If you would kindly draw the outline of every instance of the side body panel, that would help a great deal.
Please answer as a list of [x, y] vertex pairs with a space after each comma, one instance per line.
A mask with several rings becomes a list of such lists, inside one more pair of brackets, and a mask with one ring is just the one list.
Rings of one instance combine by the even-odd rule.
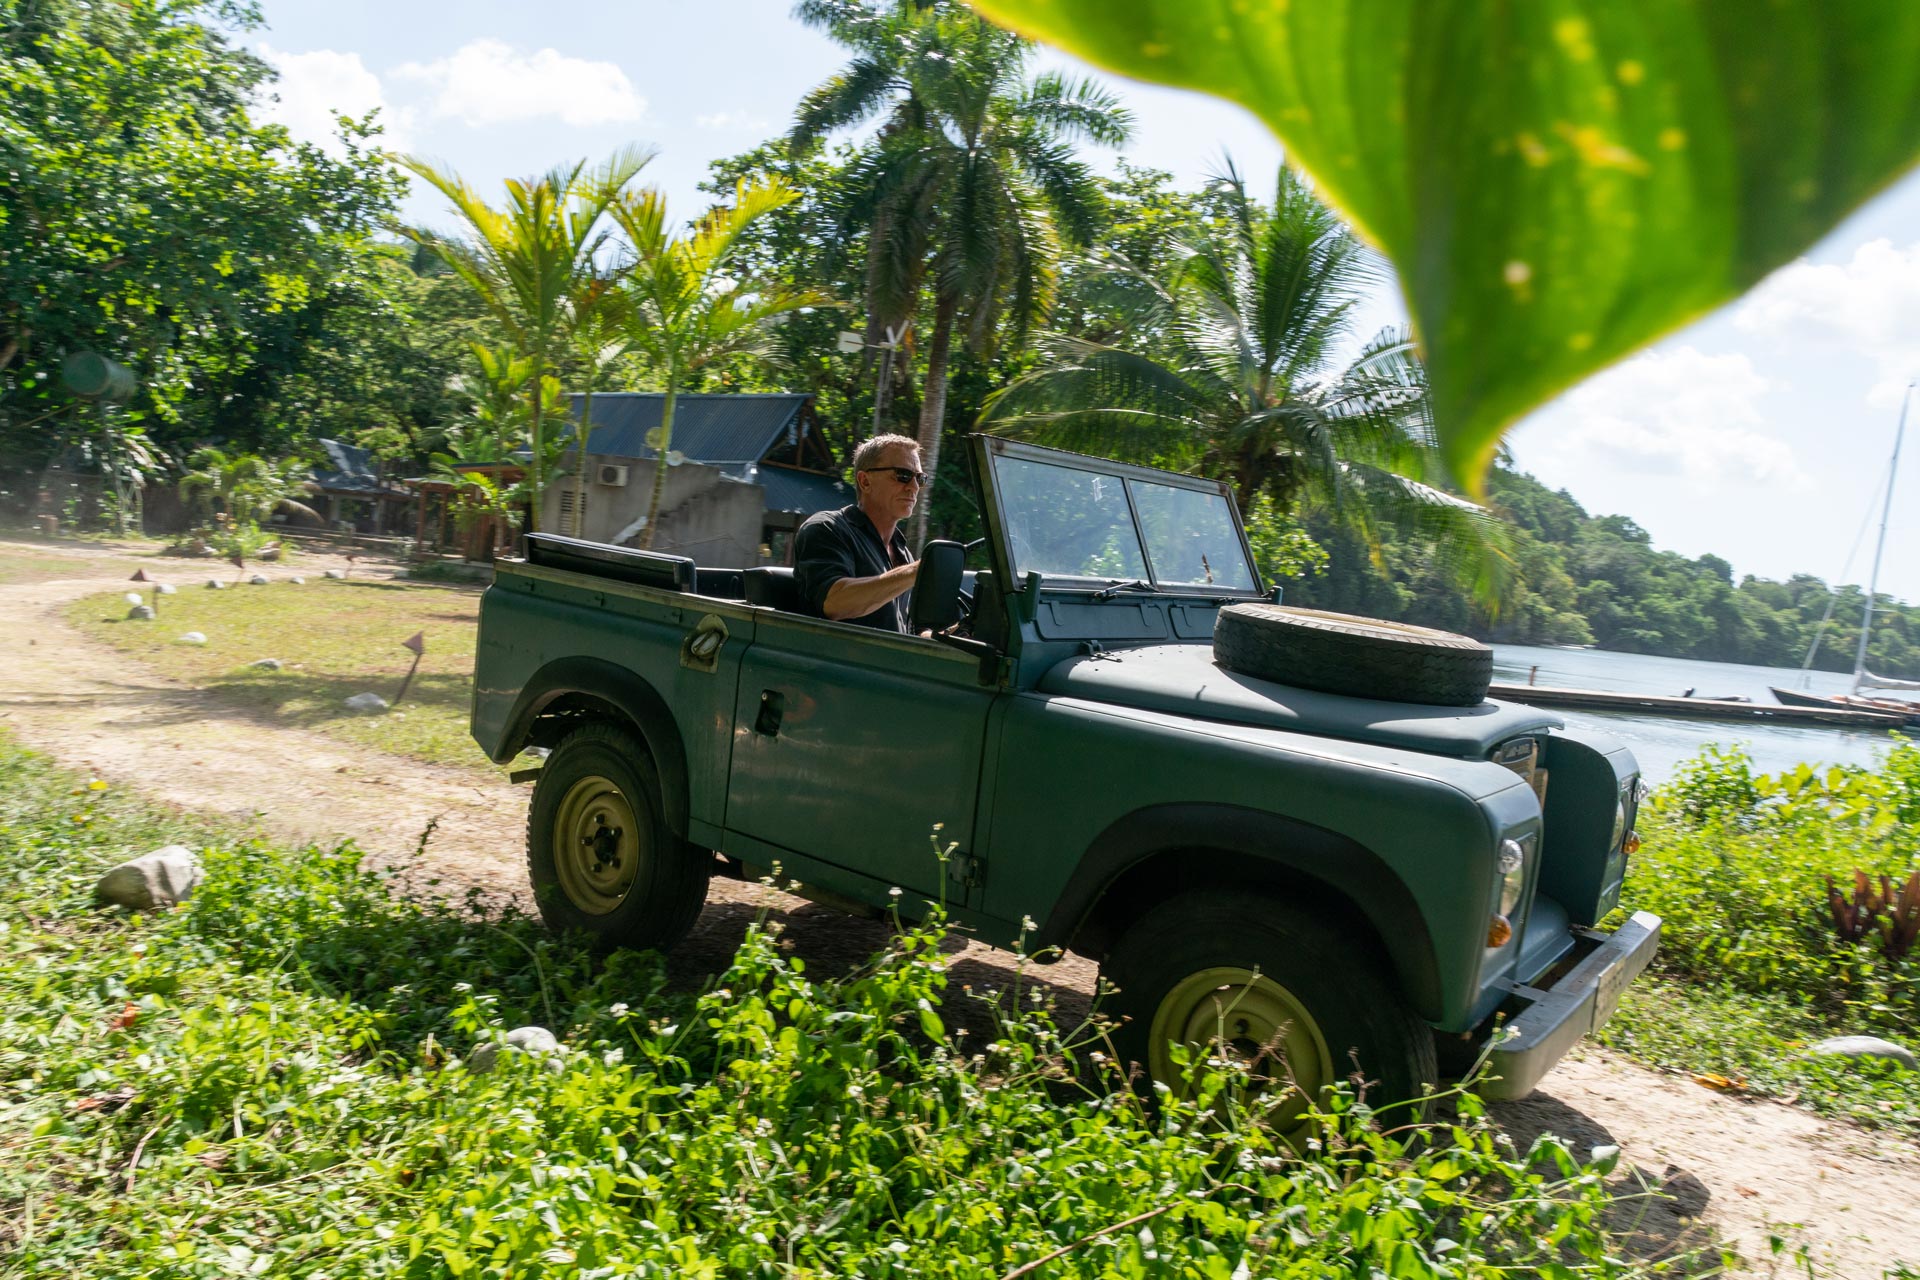
[[727, 817], [730, 832], [839, 865], [889, 885], [932, 897], [942, 879], [932, 841], [972, 848], [986, 724], [996, 689], [980, 685], [980, 660], [930, 640], [770, 612], [759, 620], [755, 643], [743, 658], [734, 721]]
[[[503, 564], [482, 602], [479, 646], [476, 654], [473, 735], [493, 759], [504, 762], [521, 749], [531, 719], [567, 695], [583, 692], [603, 698], [614, 691], [609, 684], [623, 671], [640, 691], [630, 701], [661, 707], [685, 760], [688, 832], [695, 840], [713, 844], [724, 821], [732, 723], [741, 659], [752, 643], [757, 611], [742, 604], [624, 584], [532, 566]], [[707, 617], [716, 618], [726, 633], [710, 664], [683, 663], [681, 647]], [[642, 706], [622, 706], [652, 736]], [[662, 743], [654, 747], [657, 757], [669, 751]]]
[[[1102, 861], [1102, 838], [1138, 812], [1161, 807], [1193, 815], [1180, 847], [1200, 851], [1222, 846], [1216, 832], [1237, 831], [1236, 845], [1271, 839], [1274, 865], [1294, 867], [1351, 899], [1389, 948], [1424, 1016], [1450, 1029], [1462, 1029], [1488, 1000], [1481, 972], [1494, 886], [1494, 850], [1500, 830], [1538, 830], [1539, 810], [1529, 789], [1511, 772], [1489, 763], [1439, 758], [1393, 749], [1035, 694], [1010, 694], [1000, 724], [993, 812], [986, 842], [985, 914], [998, 921], [1045, 920], [1057, 943], [1078, 923], [1052, 919], [1056, 903], [1086, 895], [1074, 879], [1084, 864], [1109, 882], [1126, 868]], [[1168, 897], [1187, 886], [1173, 881], [1164, 886]], [[1194, 862], [1195, 884], [1207, 869]]]

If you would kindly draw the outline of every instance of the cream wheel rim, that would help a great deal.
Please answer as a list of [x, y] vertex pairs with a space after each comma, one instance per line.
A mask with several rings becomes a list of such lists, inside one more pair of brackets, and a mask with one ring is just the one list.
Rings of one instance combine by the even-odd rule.
[[640, 853], [639, 826], [632, 805], [612, 780], [592, 774], [572, 782], [555, 812], [551, 834], [556, 874], [563, 892], [573, 905], [589, 915], [603, 915], [616, 910], [629, 894], [639, 871]]
[[1171, 1053], [1175, 1043], [1188, 1046], [1191, 1063], [1210, 1055], [1232, 1058], [1247, 1066], [1261, 1092], [1296, 1091], [1279, 1116], [1281, 1124], [1303, 1112], [1308, 1101], [1335, 1082], [1333, 1061], [1322, 1032], [1303, 1005], [1283, 986], [1255, 970], [1219, 966], [1196, 972], [1176, 984], [1160, 1002], [1152, 1023], [1149, 1053], [1151, 1077], [1180, 1094], [1188, 1087]]

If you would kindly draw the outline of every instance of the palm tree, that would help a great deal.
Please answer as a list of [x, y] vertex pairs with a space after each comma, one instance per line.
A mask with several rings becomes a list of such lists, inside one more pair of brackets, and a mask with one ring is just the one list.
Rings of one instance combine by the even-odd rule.
[[617, 308], [629, 347], [642, 355], [663, 384], [662, 423], [655, 438], [655, 472], [640, 545], [651, 548], [658, 525], [678, 392], [705, 367], [730, 355], [765, 353], [772, 319], [805, 307], [832, 305], [833, 299], [822, 293], [759, 284], [730, 275], [748, 228], [761, 217], [796, 200], [797, 192], [777, 178], [752, 185], [738, 184], [733, 205], [714, 208], [685, 234], [675, 235], [668, 222], [664, 194], [652, 188], [622, 197], [611, 206], [610, 213], [627, 241], [633, 259], [623, 273]]
[[622, 148], [599, 167], [589, 168], [585, 160], [556, 168], [533, 180], [508, 180], [506, 207], [495, 210], [457, 175], [420, 158], [403, 158], [399, 163], [444, 194], [467, 225], [471, 237], [458, 239], [409, 228], [411, 238], [434, 249], [480, 298], [506, 330], [520, 354], [532, 360], [535, 376], [529, 379], [531, 461], [528, 480], [535, 528], [543, 481], [545, 398], [541, 390], [546, 375], [568, 351], [581, 326], [582, 307], [594, 305], [609, 292], [594, 281], [599, 272], [597, 260], [609, 237], [602, 219], [654, 153], [644, 148]]
[[1155, 280], [1124, 264], [1113, 266], [1111, 296], [1127, 317], [1126, 332], [1112, 345], [1055, 334], [1047, 340], [1047, 364], [991, 396], [981, 417], [983, 427], [1071, 448], [1233, 477], [1242, 513], [1264, 498], [1282, 516], [1317, 504], [1357, 533], [1378, 557], [1382, 522], [1427, 533], [1446, 557], [1449, 576], [1491, 605], [1504, 593], [1512, 571], [1501, 526], [1486, 511], [1430, 482], [1442, 473], [1433, 437], [1424, 371], [1410, 338], [1388, 329], [1364, 344], [1350, 362], [1335, 364], [1357, 304], [1379, 277], [1378, 260], [1293, 172], [1282, 167], [1274, 207], [1262, 210], [1232, 167], [1221, 180], [1226, 229], [1196, 238], [1170, 281]]
[[[945, 412], [950, 350], [957, 328], [974, 349], [988, 350], [997, 334], [1021, 342], [1050, 306], [1061, 242], [1086, 243], [1096, 230], [1101, 202], [1093, 176], [1072, 149], [1081, 140], [1117, 147], [1130, 137], [1132, 119], [1115, 96], [1094, 83], [1051, 74], [1026, 77], [1032, 45], [946, 0], [898, 0], [881, 9], [859, 0], [801, 0], [795, 15], [855, 52], [852, 63], [803, 98], [790, 141], [798, 147], [885, 113], [880, 130], [856, 153], [836, 201], [841, 241], [866, 237], [869, 338], [913, 315], [924, 288], [931, 286], [933, 311], [918, 437], [925, 471], [937, 471]], [[923, 491], [912, 538], [923, 540], [930, 492]]]

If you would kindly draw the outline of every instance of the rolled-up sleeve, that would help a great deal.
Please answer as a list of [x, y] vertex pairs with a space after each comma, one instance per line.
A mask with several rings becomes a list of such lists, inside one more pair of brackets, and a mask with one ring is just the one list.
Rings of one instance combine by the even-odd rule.
[[837, 520], [824, 519], [807, 521], [797, 533], [795, 543], [795, 582], [807, 611], [815, 616], [824, 617], [824, 601], [832, 585], [843, 578], [859, 576], [854, 546]]

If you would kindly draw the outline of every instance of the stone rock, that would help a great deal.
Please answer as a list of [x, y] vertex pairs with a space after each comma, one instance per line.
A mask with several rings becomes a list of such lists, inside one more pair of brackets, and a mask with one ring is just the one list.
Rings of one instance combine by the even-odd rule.
[[343, 579], [347, 576], [344, 571], [329, 568], [324, 571], [324, 577], [331, 579]]
[[249, 578], [249, 585], [268, 585], [270, 581], [265, 575], [255, 574]]
[[127, 620], [153, 620], [156, 616], [155, 609], [141, 602], [131, 607], [127, 615]]
[[1885, 1058], [1894, 1060], [1909, 1070], [1920, 1069], [1920, 1061], [1912, 1051], [1901, 1045], [1872, 1036], [1853, 1035], [1827, 1039], [1812, 1046], [1808, 1052], [1816, 1055], [1852, 1058]]
[[469, 1055], [468, 1070], [475, 1074], [486, 1074], [495, 1068], [502, 1053], [533, 1055], [544, 1059], [547, 1069], [556, 1073], [564, 1069], [562, 1049], [554, 1035], [544, 1027], [526, 1026], [509, 1031], [502, 1042], [487, 1041], [475, 1046]]
[[149, 910], [173, 905], [190, 897], [202, 878], [202, 870], [192, 850], [182, 845], [168, 845], [112, 868], [96, 884], [94, 894], [96, 903], [116, 905], [136, 910]]
[[293, 585], [304, 585], [305, 579], [301, 576], [292, 576], [287, 581]]
[[196, 631], [190, 631], [178, 637], [178, 643], [193, 645], [203, 645], [207, 643], [207, 638], [203, 633]]
[[365, 692], [349, 696], [345, 701], [345, 706], [355, 712], [365, 714], [381, 714], [388, 710], [390, 704], [382, 696], [369, 692]]
[[139, 605], [145, 602], [139, 592], [128, 592], [123, 596], [129, 605]]
[[177, 590], [174, 585], [167, 583], [154, 583], [153, 588], [156, 594], [163, 595], [170, 595], [177, 594]]
[[209, 579], [205, 584], [207, 589], [218, 590], [224, 590], [226, 586], [225, 582], [219, 579]]
[[282, 670], [283, 663], [279, 659], [270, 657], [257, 660], [249, 664], [249, 667], [272, 671]]

